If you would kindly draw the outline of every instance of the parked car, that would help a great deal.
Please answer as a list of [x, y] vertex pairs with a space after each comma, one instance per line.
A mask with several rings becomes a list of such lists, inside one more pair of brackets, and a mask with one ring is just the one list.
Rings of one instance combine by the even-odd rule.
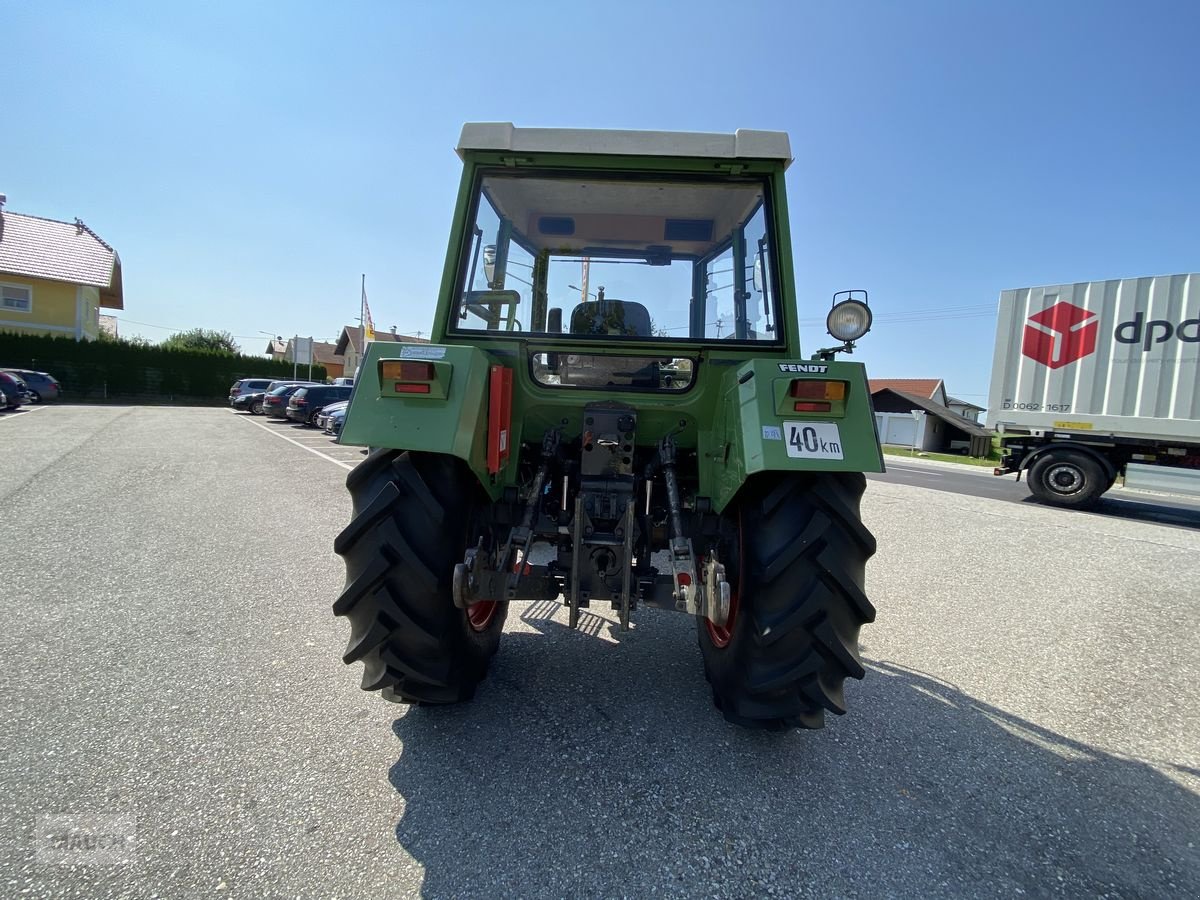
[[238, 396], [245, 394], [258, 392], [267, 390], [268, 386], [272, 384], [272, 379], [263, 379], [250, 378], [237, 380], [230, 388], [229, 398], [231, 405]]
[[30, 395], [31, 402], [36, 403], [61, 399], [64, 393], [61, 385], [50, 373], [24, 369], [5, 369], [8, 373], [17, 377], [25, 383]]
[[261, 390], [255, 392], [240, 394], [230, 400], [230, 406], [234, 409], [240, 411], [245, 411], [257, 415], [262, 414], [265, 391]]
[[331, 384], [338, 386], [353, 386], [355, 381], [354, 377], [337, 377], [332, 380]]
[[6, 395], [6, 409], [17, 409], [23, 404], [29, 402], [28, 390], [22, 380], [9, 372], [0, 371], [0, 390]]
[[294, 385], [303, 386], [316, 385], [321, 383], [299, 379], [279, 379], [273, 381], [266, 387], [266, 391], [269, 393], [279, 387], [286, 385]]
[[302, 385], [294, 384], [283, 384], [265, 394], [263, 401], [263, 412], [269, 418], [287, 418], [287, 404], [292, 394], [301, 389]]
[[330, 417], [337, 411], [345, 408], [349, 403], [348, 399], [332, 403], [320, 410], [315, 419], [315, 425], [319, 428], [325, 428]]
[[352, 390], [350, 386], [317, 385], [302, 387], [290, 396], [286, 413], [288, 418], [309, 425], [314, 425], [316, 417], [324, 406], [342, 400], [348, 400]]
[[339, 436], [343, 425], [348, 407], [348, 405], [335, 410], [334, 412], [330, 414], [324, 427], [324, 431], [335, 436]]

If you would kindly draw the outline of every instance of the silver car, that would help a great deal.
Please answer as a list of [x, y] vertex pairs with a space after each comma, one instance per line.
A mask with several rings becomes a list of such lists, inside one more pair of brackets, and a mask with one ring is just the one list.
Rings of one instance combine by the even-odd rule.
[[61, 399], [63, 392], [61, 384], [50, 374], [33, 370], [15, 369], [5, 369], [0, 371], [4, 371], [23, 381], [29, 393], [30, 402], [37, 403]]

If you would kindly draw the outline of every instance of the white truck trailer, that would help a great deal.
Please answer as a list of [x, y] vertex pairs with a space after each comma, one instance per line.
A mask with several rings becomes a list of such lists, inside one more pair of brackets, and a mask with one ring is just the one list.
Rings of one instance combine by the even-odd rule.
[[1042, 502], [1070, 508], [1089, 508], [1123, 475], [1128, 486], [1200, 495], [1200, 273], [1006, 290], [1001, 293], [987, 423], [1001, 435], [1004, 453], [994, 474], [1025, 473], [1031, 492]]

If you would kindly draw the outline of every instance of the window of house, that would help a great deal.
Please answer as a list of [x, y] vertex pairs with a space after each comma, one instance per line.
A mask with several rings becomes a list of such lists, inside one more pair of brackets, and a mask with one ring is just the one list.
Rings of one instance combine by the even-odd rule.
[[32, 289], [27, 286], [8, 284], [0, 284], [0, 308], [5, 312], [15, 312], [30, 313], [32, 308]]

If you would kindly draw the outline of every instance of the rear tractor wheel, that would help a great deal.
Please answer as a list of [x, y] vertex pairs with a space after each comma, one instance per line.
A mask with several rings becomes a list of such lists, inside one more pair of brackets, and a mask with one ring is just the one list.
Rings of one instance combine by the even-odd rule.
[[858, 654], [859, 627], [874, 620], [876, 612], [864, 592], [864, 566], [877, 547], [874, 538], [861, 522], [859, 505], [866, 481], [858, 472], [817, 475], [788, 475], [747, 485], [727, 515], [723, 559], [731, 591], [728, 617], [720, 627], [706, 618], [697, 618], [699, 643], [715, 703], [729, 721], [742, 726], [774, 730], [823, 727], [826, 712], [845, 713], [843, 682], [847, 676], [861, 679], [865, 673]]
[[376, 449], [347, 476], [353, 504], [352, 523], [336, 538], [334, 550], [344, 558], [347, 572], [346, 585], [333, 607], [335, 615], [348, 617], [352, 630], [343, 659], [345, 663], [364, 662], [363, 690], [380, 690], [385, 699], [403, 703], [446, 704], [471, 699], [498, 648], [508, 603], [475, 604], [464, 611], [453, 603], [452, 580], [455, 565], [463, 560], [467, 546], [486, 536], [476, 524], [483, 501], [471, 475], [458, 460], [442, 455]]

